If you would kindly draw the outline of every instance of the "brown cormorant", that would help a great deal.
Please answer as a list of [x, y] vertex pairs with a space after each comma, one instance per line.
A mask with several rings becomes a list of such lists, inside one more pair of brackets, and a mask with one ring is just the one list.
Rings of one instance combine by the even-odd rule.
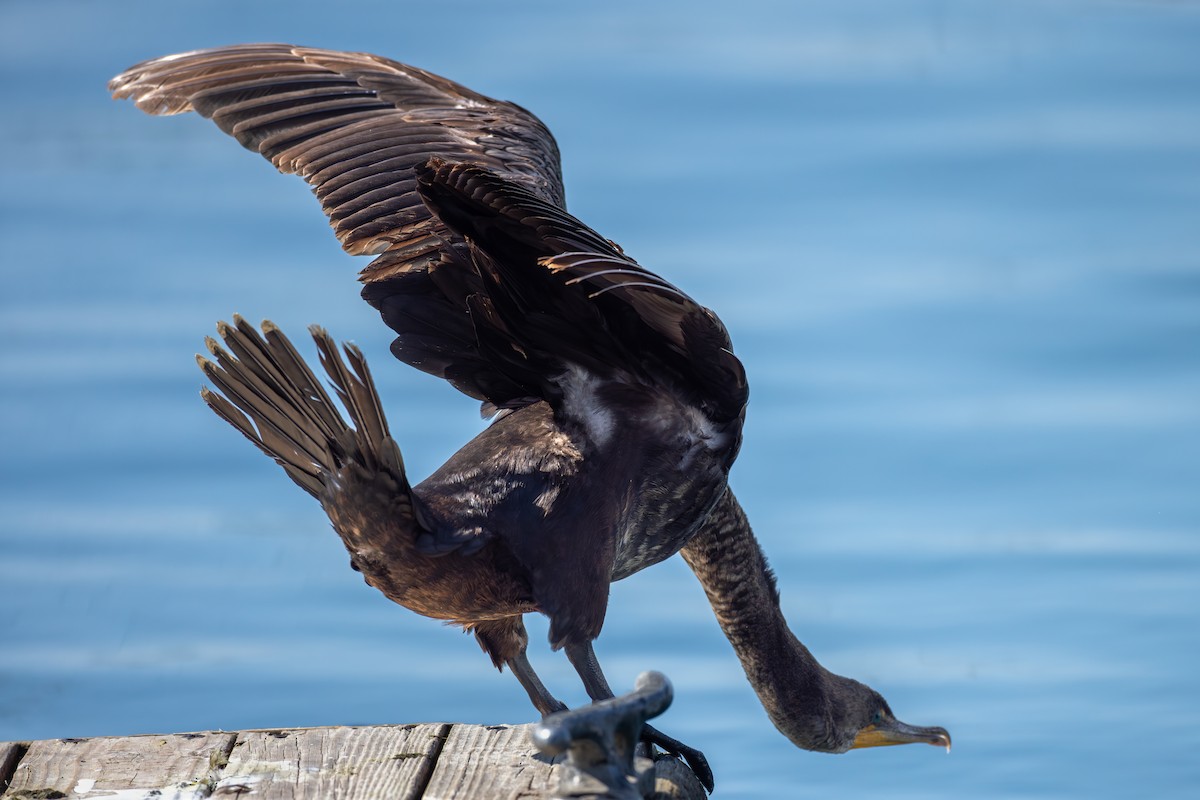
[[[781, 612], [774, 577], [726, 478], [740, 444], [747, 393], [745, 373], [717, 316], [566, 212], [557, 145], [534, 114], [420, 69], [373, 55], [259, 43], [197, 51], [146, 61], [113, 78], [109, 89], [152, 115], [197, 111], [284, 171], [309, 182], [347, 252], [378, 256], [362, 271], [363, 295], [397, 335], [390, 349], [399, 360], [442, 378], [480, 402], [494, 421], [423, 482], [411, 486], [361, 353], [348, 346], [349, 369], [324, 330], [312, 329], [325, 368], [354, 425], [351, 429], [284, 335], [267, 322], [261, 335], [241, 318], [218, 327], [228, 349], [209, 339], [215, 363], [201, 358], [202, 368], [221, 394], [204, 390], [206, 402], [281, 465], [292, 479], [320, 501], [365, 580], [404, 607], [469, 629], [498, 668], [509, 667], [543, 715], [565, 707], [540, 682], [526, 658], [525, 612], [549, 617], [551, 647], [564, 650], [594, 700], [613, 696], [592, 649], [605, 615], [610, 583], [683, 551], [774, 725], [798, 746], [820, 752], [918, 741], [949, 747], [947, 731], [901, 724], [878, 692], [825, 670], [790, 631]], [[702, 754], [650, 728], [646, 738], [686, 757], [708, 788], [713, 782]]]

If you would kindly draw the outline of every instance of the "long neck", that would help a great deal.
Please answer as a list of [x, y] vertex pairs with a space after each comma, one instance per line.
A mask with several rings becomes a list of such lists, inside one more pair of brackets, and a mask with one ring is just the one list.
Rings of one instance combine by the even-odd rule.
[[828, 682], [832, 677], [790, 631], [781, 612], [773, 573], [732, 490], [728, 489], [699, 533], [680, 552], [702, 584], [721, 627], [741, 661], [747, 677], [775, 726], [798, 746], [808, 749], [826, 749], [825, 738], [829, 729], [827, 703]]

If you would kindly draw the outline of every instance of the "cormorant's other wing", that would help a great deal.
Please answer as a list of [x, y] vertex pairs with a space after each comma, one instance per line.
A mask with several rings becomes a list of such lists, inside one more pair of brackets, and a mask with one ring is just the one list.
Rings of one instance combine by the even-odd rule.
[[[435, 158], [418, 171], [418, 189], [436, 216], [467, 239], [480, 286], [467, 300], [480, 362], [522, 387], [526, 396], [542, 397], [557, 407], [580, 369], [592, 377], [627, 384], [658, 384], [720, 423], [741, 417], [748, 393], [744, 368], [733, 352], [728, 333], [717, 316], [666, 280], [639, 265], [577, 218], [477, 165], [448, 163]], [[372, 299], [373, 286], [365, 291], [392, 326], [391, 313], [414, 308], [414, 297], [404, 294]], [[393, 350], [406, 361], [404, 335], [393, 344]], [[497, 406], [507, 398], [488, 396]], [[621, 404], [614, 395], [603, 402]]]

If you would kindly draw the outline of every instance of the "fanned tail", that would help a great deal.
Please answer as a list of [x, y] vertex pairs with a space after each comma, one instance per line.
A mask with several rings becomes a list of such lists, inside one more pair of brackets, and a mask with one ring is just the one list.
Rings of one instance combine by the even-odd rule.
[[205, 341], [215, 361], [197, 356], [199, 366], [218, 391], [202, 388], [202, 397], [212, 409], [282, 467], [291, 479], [313, 496], [325, 502], [330, 481], [349, 463], [357, 463], [371, 472], [387, 472], [405, 494], [410, 493], [399, 448], [391, 437], [375, 386], [362, 353], [352, 345], [344, 346], [348, 367], [331, 336], [317, 325], [310, 328], [323, 366], [354, 427], [345, 422], [324, 387], [287, 338], [271, 321], [263, 322], [262, 334], [237, 314], [232, 325], [221, 321], [216, 328], [228, 351], [210, 337]]

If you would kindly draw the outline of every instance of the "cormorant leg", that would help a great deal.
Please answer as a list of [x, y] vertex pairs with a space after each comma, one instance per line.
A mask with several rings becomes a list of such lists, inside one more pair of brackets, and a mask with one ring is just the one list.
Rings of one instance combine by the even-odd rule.
[[569, 660], [581, 678], [589, 697], [594, 701], [609, 699], [614, 696], [595, 655], [591, 641], [581, 643], [568, 643], [564, 649]]
[[[569, 660], [583, 681], [586, 690], [593, 701], [609, 699], [614, 696], [599, 664], [590, 641], [582, 643], [567, 644], [564, 649]], [[656, 745], [668, 753], [682, 758], [709, 792], [713, 790], [714, 780], [711, 768], [702, 752], [685, 745], [648, 724], [644, 724], [641, 737], [643, 741]]]
[[567, 708], [564, 704], [551, 695], [533, 669], [526, 656], [528, 637], [521, 615], [476, 623], [472, 629], [476, 639], [498, 669], [508, 666], [527, 693], [536, 709], [544, 716]]
[[527, 692], [534, 706], [544, 716], [567, 709], [567, 706], [550, 694], [530, 664], [523, 648], [517, 655], [508, 659], [506, 663], [510, 670]]

